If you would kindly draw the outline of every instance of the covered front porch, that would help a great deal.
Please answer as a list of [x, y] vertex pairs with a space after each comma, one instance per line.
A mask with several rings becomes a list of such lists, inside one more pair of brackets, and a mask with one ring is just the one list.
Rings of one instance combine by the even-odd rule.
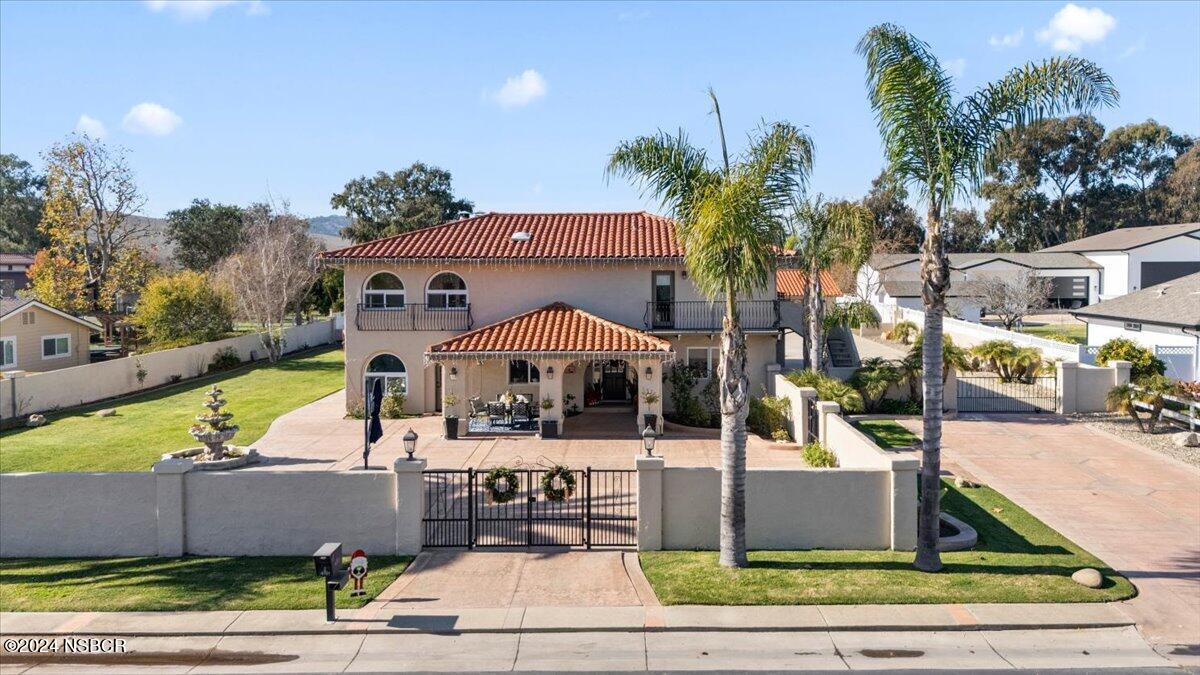
[[560, 303], [547, 306], [430, 346], [424, 356], [439, 367], [443, 417], [457, 420], [457, 435], [539, 435], [544, 438], [563, 437], [631, 438], [639, 434], [652, 414], [656, 433], [661, 433], [663, 364], [674, 357], [669, 342]]

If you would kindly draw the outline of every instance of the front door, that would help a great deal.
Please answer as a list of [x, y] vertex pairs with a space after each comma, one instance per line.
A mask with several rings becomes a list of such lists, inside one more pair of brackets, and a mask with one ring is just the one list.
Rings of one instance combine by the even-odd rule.
[[652, 323], [652, 328], [669, 328], [674, 326], [675, 276], [673, 271], [654, 271], [652, 275], [652, 298], [653, 302]]
[[622, 360], [610, 360], [603, 362], [601, 383], [602, 399], [606, 401], [628, 401], [627, 374], [627, 363]]

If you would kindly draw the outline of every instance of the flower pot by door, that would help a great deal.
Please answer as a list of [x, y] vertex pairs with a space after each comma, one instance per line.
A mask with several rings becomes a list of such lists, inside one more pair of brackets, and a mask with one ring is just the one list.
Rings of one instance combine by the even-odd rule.
[[458, 439], [458, 417], [447, 417], [444, 419], [445, 425], [445, 438], [450, 439]]
[[542, 438], [558, 438], [558, 421], [541, 421], [541, 434]]
[[657, 422], [658, 416], [655, 414], [643, 414], [644, 424], [643, 428], [648, 427], [656, 431], [657, 433]]

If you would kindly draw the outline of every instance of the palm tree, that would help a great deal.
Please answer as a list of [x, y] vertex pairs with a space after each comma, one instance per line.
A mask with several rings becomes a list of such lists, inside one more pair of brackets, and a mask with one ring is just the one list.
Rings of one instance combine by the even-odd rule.
[[705, 150], [692, 145], [682, 130], [674, 136], [663, 132], [623, 142], [611, 153], [607, 174], [624, 176], [640, 185], [644, 195], [654, 195], [675, 219], [677, 236], [684, 249], [686, 266], [694, 284], [708, 298], [725, 302], [718, 373], [722, 455], [720, 565], [746, 567], [745, 514], [746, 423], [749, 387], [746, 371], [746, 345], [738, 314], [737, 295], [767, 289], [774, 275], [779, 251], [786, 237], [783, 215], [792, 198], [805, 188], [812, 163], [812, 143], [807, 134], [785, 121], [763, 126], [752, 135], [745, 153], [730, 160], [718, 100], [709, 90], [721, 147], [720, 163], [711, 162]]
[[1136, 397], [1151, 408], [1146, 430], [1153, 433], [1161, 416], [1162, 411], [1165, 406], [1167, 396], [1179, 395], [1180, 387], [1176, 382], [1161, 374], [1153, 374], [1140, 379], [1135, 384]]
[[880, 357], [872, 357], [863, 360], [860, 368], [855, 371], [849, 381], [862, 395], [866, 411], [870, 413], [877, 412], [879, 406], [892, 385], [900, 383], [904, 377], [902, 370], [894, 363]]
[[829, 203], [818, 196], [812, 200], [805, 200], [794, 205], [790, 219], [792, 234], [788, 239], [789, 247], [796, 252], [795, 261], [806, 269], [805, 286], [808, 332], [808, 369], [823, 370], [824, 338], [824, 301], [820, 280], [820, 272], [840, 263], [855, 271], [869, 258], [875, 238], [874, 213], [862, 205], [843, 201]]
[[898, 321], [885, 335], [886, 340], [899, 341], [904, 344], [910, 344], [911, 341], [920, 334], [920, 330], [914, 321], [906, 320]]
[[1127, 414], [1133, 419], [1141, 432], [1145, 432], [1146, 428], [1138, 413], [1134, 399], [1137, 393], [1131, 384], [1123, 384], [1112, 387], [1106, 394], [1105, 399], [1106, 408], [1111, 412]]
[[937, 547], [939, 534], [940, 456], [943, 396], [941, 339], [949, 277], [943, 223], [958, 196], [978, 188], [992, 151], [1004, 133], [1042, 118], [1114, 104], [1119, 97], [1108, 75], [1092, 62], [1074, 57], [1061, 57], [1024, 65], [956, 102], [954, 84], [927, 44], [898, 26], [884, 23], [868, 30], [856, 48], [866, 61], [868, 97], [880, 128], [889, 174], [901, 183], [913, 187], [926, 208], [926, 234], [920, 262], [926, 340], [922, 356], [924, 393], [921, 490], [915, 567], [926, 572], [942, 569]]

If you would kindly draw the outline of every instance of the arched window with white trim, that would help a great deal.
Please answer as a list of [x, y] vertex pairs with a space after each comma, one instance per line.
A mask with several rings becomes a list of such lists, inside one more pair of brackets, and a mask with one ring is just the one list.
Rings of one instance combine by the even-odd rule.
[[383, 380], [385, 394], [389, 392], [395, 392], [407, 395], [407, 387], [408, 379], [405, 365], [399, 358], [391, 354], [384, 353], [376, 356], [368, 363], [365, 379], [365, 392], [369, 395], [376, 380]]
[[468, 294], [466, 282], [457, 274], [450, 272], [443, 272], [434, 276], [430, 281], [426, 290], [426, 304], [429, 309], [438, 310], [465, 310], [468, 306]]
[[388, 272], [379, 272], [370, 277], [365, 286], [363, 298], [363, 304], [366, 309], [403, 309], [405, 305], [405, 291], [403, 283], [397, 276]]

